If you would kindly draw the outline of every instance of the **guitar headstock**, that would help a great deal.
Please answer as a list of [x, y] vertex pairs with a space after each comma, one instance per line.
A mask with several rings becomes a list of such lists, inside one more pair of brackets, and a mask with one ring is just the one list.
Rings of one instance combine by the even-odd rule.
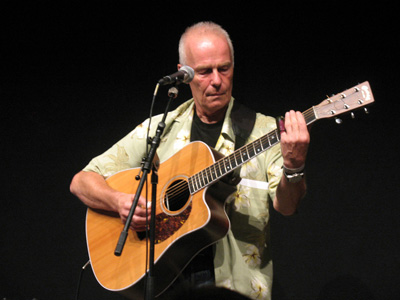
[[368, 81], [366, 81], [331, 97], [329, 97], [320, 103], [320, 104], [313, 107], [316, 119], [327, 118], [335, 117], [341, 114], [343, 114], [368, 105], [374, 102], [374, 98]]

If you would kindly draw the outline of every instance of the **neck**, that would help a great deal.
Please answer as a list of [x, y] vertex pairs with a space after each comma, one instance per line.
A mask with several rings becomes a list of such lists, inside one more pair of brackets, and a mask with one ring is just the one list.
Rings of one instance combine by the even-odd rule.
[[208, 112], [200, 111], [195, 107], [195, 112], [199, 118], [203, 123], [210, 124], [214, 124], [219, 122], [223, 120], [224, 119], [227, 108], [228, 107], [224, 107], [223, 109], [209, 113]]

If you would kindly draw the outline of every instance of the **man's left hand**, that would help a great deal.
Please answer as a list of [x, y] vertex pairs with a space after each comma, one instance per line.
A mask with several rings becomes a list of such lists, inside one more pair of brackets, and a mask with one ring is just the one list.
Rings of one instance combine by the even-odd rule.
[[285, 130], [281, 130], [281, 148], [284, 162], [284, 166], [291, 169], [295, 169], [300, 168], [305, 165], [308, 148], [310, 141], [310, 137], [306, 123], [303, 114], [300, 112], [291, 110], [285, 114]]

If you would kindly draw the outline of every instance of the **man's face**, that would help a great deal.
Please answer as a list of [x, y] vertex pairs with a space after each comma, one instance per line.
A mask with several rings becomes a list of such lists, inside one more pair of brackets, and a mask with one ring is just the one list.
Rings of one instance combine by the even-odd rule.
[[192, 93], [196, 106], [197, 114], [211, 116], [225, 110], [231, 98], [232, 93], [233, 65], [230, 50], [225, 38], [214, 34], [209, 34], [199, 36], [193, 35], [187, 38], [186, 49], [187, 65], [193, 68], [195, 72], [194, 78], [190, 84]]

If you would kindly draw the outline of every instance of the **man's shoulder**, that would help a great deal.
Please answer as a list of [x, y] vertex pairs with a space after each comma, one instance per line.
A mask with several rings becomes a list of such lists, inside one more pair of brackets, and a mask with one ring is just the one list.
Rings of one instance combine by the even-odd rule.
[[264, 124], [268, 123], [269, 124], [271, 123], [276, 125], [276, 119], [274, 117], [263, 114], [264, 113], [257, 112], [256, 115], [256, 124]]
[[275, 118], [271, 116], [265, 115], [262, 113], [257, 112], [256, 115], [256, 121], [254, 127], [255, 130], [258, 130], [264, 133], [267, 133], [275, 129], [276, 127], [276, 120]]

